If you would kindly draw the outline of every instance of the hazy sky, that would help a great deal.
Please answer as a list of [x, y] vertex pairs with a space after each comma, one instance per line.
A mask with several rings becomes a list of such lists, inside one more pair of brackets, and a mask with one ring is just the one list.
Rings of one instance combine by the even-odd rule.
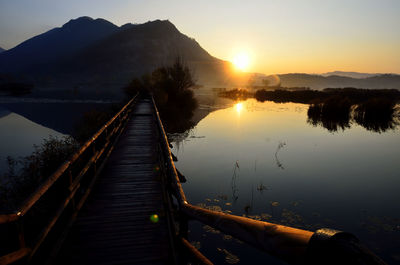
[[70, 0], [66, 1], [56, 0], [0, 0], [0, 46], [8, 49], [31, 37], [63, 24], [72, 18], [87, 16], [104, 18], [118, 25], [130, 22], [139, 23], [157, 19], [169, 19], [183, 33], [196, 39], [200, 45], [213, 55], [221, 59], [230, 60], [239, 52], [245, 52], [252, 58], [249, 70], [265, 73], [278, 73], [297, 72], [318, 73], [336, 70], [368, 72], [387, 72], [400, 73], [400, 0], [266, 0], [262, 1], [216, 0], [181, 1], [175, 0]]

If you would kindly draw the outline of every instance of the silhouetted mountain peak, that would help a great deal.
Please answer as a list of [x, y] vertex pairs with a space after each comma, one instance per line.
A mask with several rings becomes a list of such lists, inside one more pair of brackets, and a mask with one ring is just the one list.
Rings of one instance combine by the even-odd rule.
[[140, 31], [146, 32], [153, 36], [169, 36], [184, 35], [168, 20], [153, 20], [155, 21], [150, 21], [143, 24], [137, 25], [137, 27], [133, 27], [136, 31], [138, 27], [142, 30]]
[[75, 19], [72, 19], [68, 22], [63, 25], [63, 27], [66, 27], [77, 24], [85, 23], [93, 21], [94, 19], [88, 16], [81, 16], [83, 17], [79, 17]]
[[85, 16], [74, 19], [72, 19], [68, 22], [62, 26], [62, 29], [68, 29], [77, 30], [88, 27], [93, 27], [112, 28], [114, 29], [118, 27], [117, 26], [110, 22], [104, 19], [98, 18], [99, 19], [94, 19], [90, 17], [86, 16]]
[[0, 53], [4, 51], [6, 50], [0, 47]]
[[76, 19], [72, 19], [61, 27], [55, 28], [27, 40], [15, 47], [1, 54], [2, 58], [0, 61], [0, 72], [33, 72], [38, 69], [42, 69], [46, 70], [44, 66], [48, 64], [51, 69], [50, 63], [64, 57], [68, 57], [87, 46], [107, 37], [120, 30], [119, 27], [108, 21], [103, 19], [95, 19], [88, 17], [81, 17]]

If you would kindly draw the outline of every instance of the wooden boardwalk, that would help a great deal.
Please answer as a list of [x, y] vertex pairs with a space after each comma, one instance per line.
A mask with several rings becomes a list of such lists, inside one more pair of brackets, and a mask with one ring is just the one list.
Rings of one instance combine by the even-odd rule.
[[[128, 123], [87, 201], [81, 210], [74, 225], [71, 229], [55, 263], [56, 264], [168, 264], [170, 260], [168, 229], [163, 206], [161, 178], [157, 169], [157, 159], [156, 146], [158, 142], [156, 138], [157, 132], [154, 116], [154, 111], [151, 100], [145, 98], [138, 101]], [[157, 223], [151, 223], [150, 217], [154, 213], [161, 217]]]

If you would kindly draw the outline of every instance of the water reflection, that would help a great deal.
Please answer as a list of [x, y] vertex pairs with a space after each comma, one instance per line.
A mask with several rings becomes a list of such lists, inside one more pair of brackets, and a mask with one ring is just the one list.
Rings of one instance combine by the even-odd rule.
[[5, 159], [9, 156], [16, 158], [28, 155], [34, 150], [33, 145], [35, 144], [40, 145], [45, 137], [46, 139], [51, 135], [57, 137], [61, 137], [66, 135], [40, 125], [29, 120], [24, 117], [12, 112], [11, 112], [0, 106], [0, 174], [4, 173], [8, 166]]
[[353, 119], [359, 124], [368, 130], [380, 133], [384, 132], [388, 130], [392, 130], [396, 128], [400, 124], [399, 117], [400, 119], [399, 108], [395, 108], [394, 103], [389, 102], [382, 105], [377, 103], [369, 101], [368, 103], [362, 104], [355, 109]]
[[244, 103], [240, 102], [236, 104], [235, 103], [235, 108], [238, 115], [240, 116], [240, 114], [243, 108], [243, 104]]
[[311, 104], [307, 112], [308, 116], [307, 122], [315, 127], [320, 126], [331, 132], [343, 131], [350, 128], [353, 123], [357, 124], [370, 131], [380, 133], [385, 132], [388, 130], [393, 130], [400, 124], [399, 119], [399, 109], [393, 109], [393, 112], [389, 112], [369, 111], [360, 106], [355, 108], [349, 108], [341, 112], [325, 112], [321, 104]]

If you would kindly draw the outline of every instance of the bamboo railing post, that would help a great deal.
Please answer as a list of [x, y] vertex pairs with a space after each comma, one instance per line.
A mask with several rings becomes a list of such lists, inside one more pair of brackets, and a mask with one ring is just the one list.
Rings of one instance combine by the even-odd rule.
[[[97, 171], [97, 167], [96, 165], [97, 159], [94, 159], [93, 164], [93, 176], [95, 176]], [[93, 157], [96, 156], [96, 139], [94, 139], [92, 143], [93, 147]]]

